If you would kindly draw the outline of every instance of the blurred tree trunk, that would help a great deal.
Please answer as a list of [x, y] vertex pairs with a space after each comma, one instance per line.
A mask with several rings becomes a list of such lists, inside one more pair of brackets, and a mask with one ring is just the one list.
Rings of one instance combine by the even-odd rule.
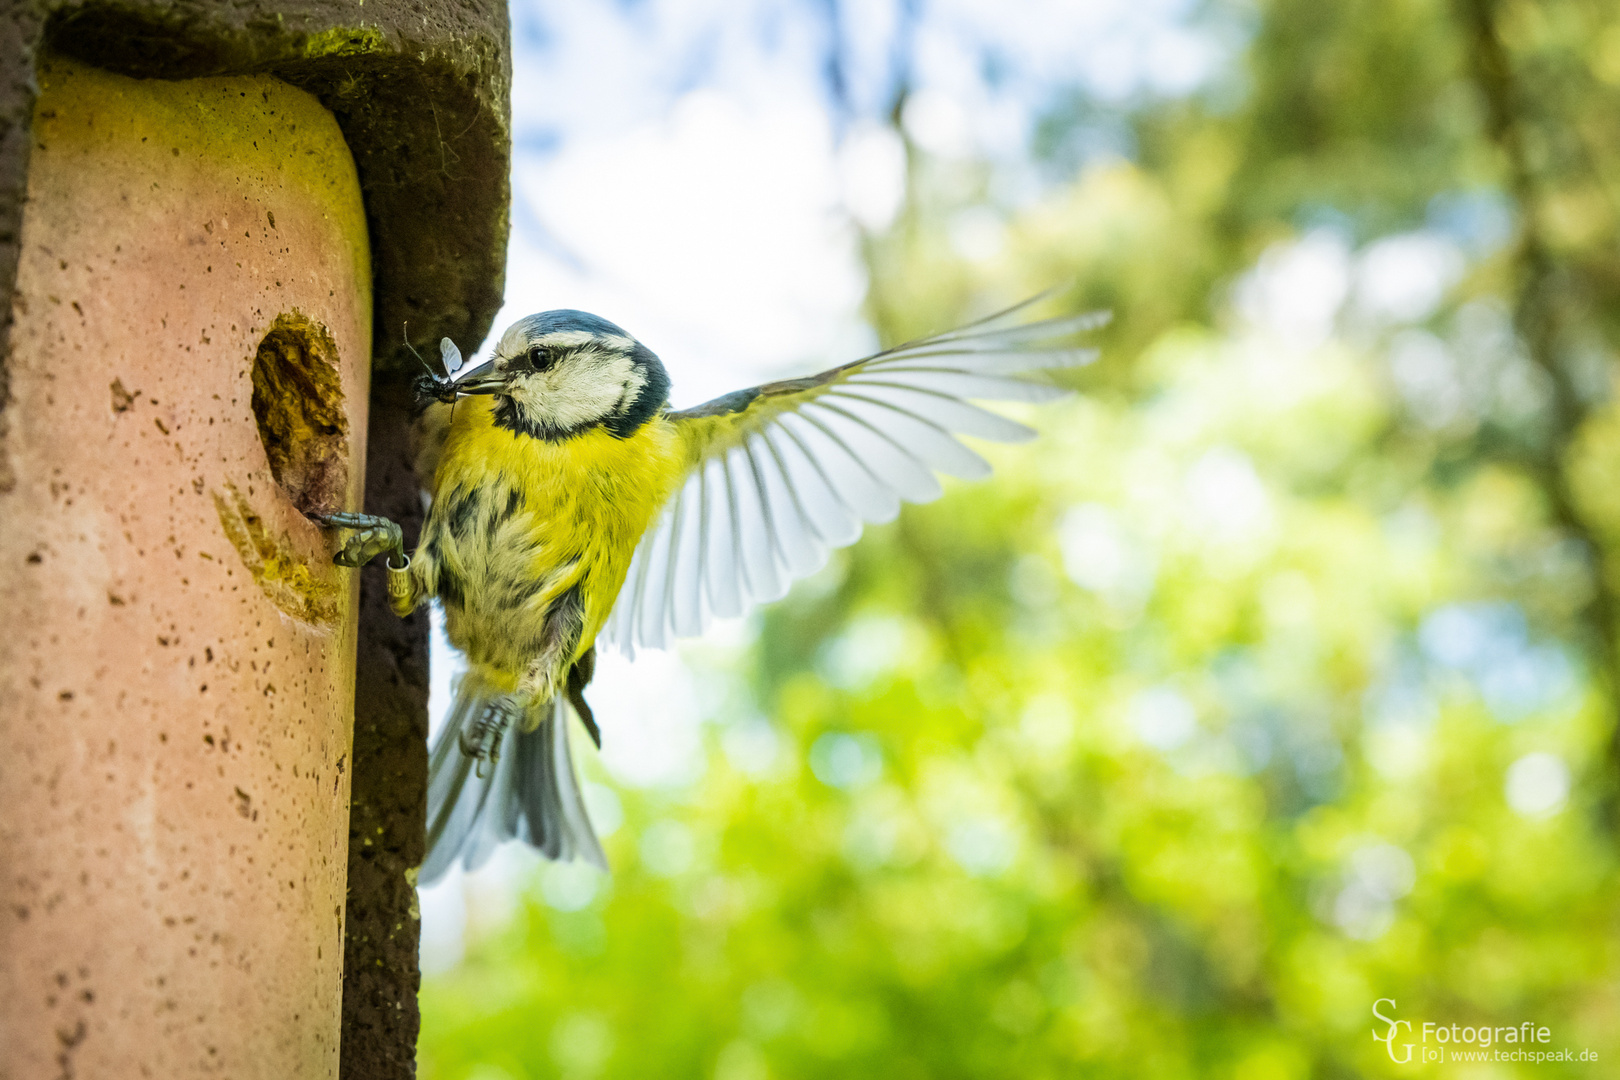
[[[1537, 160], [1579, 164], [1581, 172], [1597, 173], [1595, 149], [1583, 144], [1559, 154], [1545, 145], [1555, 135], [1536, 130], [1536, 117], [1553, 117], [1573, 130], [1580, 107], [1559, 92], [1572, 81], [1544, 79], [1534, 87], [1519, 76], [1501, 28], [1507, 14], [1498, 0], [1456, 0], [1456, 12], [1465, 40], [1470, 75], [1484, 107], [1487, 136], [1500, 153], [1507, 188], [1519, 217], [1513, 260], [1512, 302], [1515, 327], [1532, 362], [1545, 375], [1552, 394], [1548, 429], [1528, 464], [1541, 485], [1557, 524], [1582, 544], [1592, 560], [1591, 594], [1581, 613], [1595, 677], [1612, 716], [1620, 696], [1620, 598], [1615, 591], [1620, 572], [1599, 528], [1580, 502], [1569, 468], [1571, 450], [1585, 422], [1605, 400], [1579, 384], [1571, 330], [1591, 315], [1578, 307], [1603, 291], [1588, 279], [1581, 252], [1562, 249], [1548, 236], [1547, 205], [1557, 188], [1580, 183], [1580, 177], [1542, 175]], [[1620, 824], [1620, 723], [1615, 723], [1607, 748], [1610, 767], [1605, 802], [1611, 825]], [[1613, 244], [1613, 228], [1587, 239], [1584, 248]], [[1561, 100], [1531, 101], [1537, 90]], [[1580, 135], [1569, 130], [1564, 136], [1580, 142]], [[1589, 179], [1601, 186], [1600, 174]]]

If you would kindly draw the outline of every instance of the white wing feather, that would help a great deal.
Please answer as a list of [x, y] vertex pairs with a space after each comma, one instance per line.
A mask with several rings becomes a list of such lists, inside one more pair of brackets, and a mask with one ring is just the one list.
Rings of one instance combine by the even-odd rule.
[[804, 380], [771, 384], [669, 416], [677, 425], [729, 425], [730, 437], [714, 437], [635, 552], [625, 584], [601, 637], [632, 657], [637, 648], [666, 648], [674, 638], [701, 634], [715, 616], [730, 617], [785, 595], [792, 582], [824, 566], [829, 550], [855, 542], [864, 526], [893, 520], [901, 502], [928, 502], [943, 493], [935, 472], [975, 480], [991, 473], [987, 462], [958, 439], [962, 435], [1007, 442], [1030, 440], [1034, 430], [972, 403], [976, 400], [1046, 402], [1068, 393], [1060, 387], [1018, 376], [1088, 363], [1097, 352], [1058, 342], [1107, 323], [1105, 312], [1008, 326], [1025, 305], [975, 325], [912, 343]]

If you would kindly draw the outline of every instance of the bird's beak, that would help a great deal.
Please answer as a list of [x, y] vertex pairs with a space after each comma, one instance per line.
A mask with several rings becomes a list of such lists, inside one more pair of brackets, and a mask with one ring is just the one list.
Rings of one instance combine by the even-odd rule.
[[454, 387], [458, 395], [488, 395], [496, 393], [505, 386], [506, 381], [504, 376], [496, 372], [493, 359], [471, 369], [455, 380]]

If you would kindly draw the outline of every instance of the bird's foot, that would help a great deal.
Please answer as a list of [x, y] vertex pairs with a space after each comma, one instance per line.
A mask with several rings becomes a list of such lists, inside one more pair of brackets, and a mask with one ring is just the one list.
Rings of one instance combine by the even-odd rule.
[[490, 705], [483, 714], [461, 733], [459, 741], [462, 752], [476, 761], [476, 775], [482, 780], [499, 762], [502, 739], [511, 719], [510, 711], [498, 702]]
[[341, 512], [327, 515], [312, 515], [312, 519], [324, 527], [356, 530], [334, 555], [333, 560], [338, 566], [361, 567], [378, 555], [388, 553], [390, 565], [397, 568], [407, 565], [403, 550], [403, 533], [399, 525], [384, 517], [372, 515]]

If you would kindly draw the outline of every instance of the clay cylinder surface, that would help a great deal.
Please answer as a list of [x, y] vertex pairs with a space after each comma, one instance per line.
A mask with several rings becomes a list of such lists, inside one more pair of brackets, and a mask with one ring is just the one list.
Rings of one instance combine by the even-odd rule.
[[136, 81], [58, 59], [41, 64], [0, 452], [0, 791], [0, 1077], [318, 1077], [337, 1075], [357, 574], [330, 565], [334, 544], [304, 513], [357, 506], [362, 488], [370, 350], [370, 274], [365, 219], [354, 163], [334, 119], [311, 95], [269, 77]]

